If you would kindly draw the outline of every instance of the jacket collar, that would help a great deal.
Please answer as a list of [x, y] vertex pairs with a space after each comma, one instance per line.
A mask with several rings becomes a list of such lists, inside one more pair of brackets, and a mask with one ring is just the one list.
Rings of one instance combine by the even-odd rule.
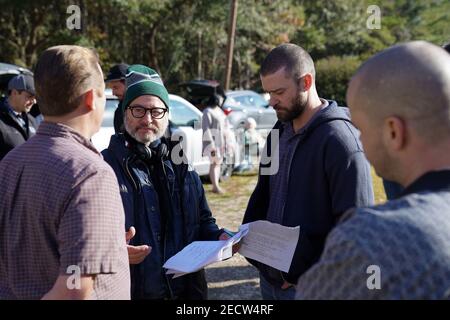
[[[122, 164], [127, 158], [134, 156], [134, 152], [128, 147], [128, 142], [123, 133], [119, 133], [112, 136], [108, 148], [115, 156]], [[170, 172], [174, 172], [172, 166], [170, 159], [167, 159], [163, 161], [165, 166]], [[151, 145], [156, 146], [161, 143], [161, 140], [158, 140], [154, 142]]]
[[[344, 107], [338, 106], [337, 102], [333, 100], [325, 100], [328, 102], [328, 106], [325, 107], [318, 111], [313, 117], [297, 134], [307, 135], [313, 131], [322, 124], [336, 120], [341, 120], [346, 121], [351, 123], [350, 113], [348, 108]], [[288, 125], [292, 126], [292, 123], [285, 123], [278, 121], [273, 129], [280, 129], [280, 134]]]
[[431, 171], [426, 173], [417, 179], [404, 190], [401, 195], [402, 196], [414, 193], [417, 193], [427, 191], [435, 192], [442, 191], [450, 191], [450, 169], [444, 169], [446, 170]]

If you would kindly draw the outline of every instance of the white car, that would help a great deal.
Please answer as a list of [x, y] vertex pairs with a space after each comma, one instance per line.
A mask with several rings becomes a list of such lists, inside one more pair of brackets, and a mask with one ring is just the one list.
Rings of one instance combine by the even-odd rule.
[[[186, 100], [178, 96], [169, 94], [170, 106], [169, 119], [171, 123], [171, 130], [172, 138], [178, 141], [181, 136], [183, 150], [190, 163], [200, 176], [208, 175], [210, 162], [208, 158], [202, 155], [202, 136], [203, 134], [201, 126], [202, 113], [194, 106]], [[105, 93], [106, 97], [106, 105], [102, 124], [100, 130], [92, 137], [92, 141], [97, 150], [101, 151], [107, 148], [109, 144], [111, 136], [115, 133], [113, 124], [114, 114], [119, 102], [118, 98], [112, 94], [111, 89], [106, 89]]]

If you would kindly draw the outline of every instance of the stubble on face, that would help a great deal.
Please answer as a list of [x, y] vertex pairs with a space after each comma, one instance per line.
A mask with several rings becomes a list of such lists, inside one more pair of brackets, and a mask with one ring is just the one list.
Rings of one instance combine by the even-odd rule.
[[287, 107], [279, 106], [273, 108], [276, 110], [278, 119], [283, 122], [288, 122], [293, 120], [301, 116], [305, 110], [306, 108], [306, 103], [305, 98], [304, 100], [301, 95], [298, 91], [296, 95], [291, 101], [291, 105]]
[[157, 124], [147, 120], [147, 117], [140, 119], [133, 118], [129, 109], [125, 113], [124, 118], [124, 124], [126, 132], [137, 141], [143, 144], [148, 145], [155, 141], [159, 139], [163, 136], [168, 124], [167, 122], [166, 115], [163, 119], [159, 120]]

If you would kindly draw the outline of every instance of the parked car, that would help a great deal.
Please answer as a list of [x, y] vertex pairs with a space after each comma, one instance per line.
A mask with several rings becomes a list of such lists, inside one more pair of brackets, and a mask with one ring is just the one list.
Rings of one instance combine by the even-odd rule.
[[201, 109], [207, 106], [215, 96], [223, 97], [223, 101], [221, 107], [227, 118], [232, 128], [236, 142], [236, 146], [233, 159], [234, 163], [233, 171], [242, 171], [250, 167], [248, 157], [245, 146], [245, 125], [250, 117], [256, 121], [256, 129], [260, 136], [265, 139], [277, 120], [276, 112], [261, 95], [253, 91], [248, 90], [230, 91], [225, 93], [218, 81], [210, 80], [193, 80], [179, 85], [185, 91], [184, 93], [188, 100], [196, 106]]
[[246, 118], [251, 117], [256, 121], [258, 131], [264, 131], [265, 136], [273, 127], [277, 120], [276, 112], [275, 111], [262, 96], [255, 92], [250, 90], [238, 90], [234, 91], [226, 91], [226, 98], [222, 107], [225, 113], [232, 117], [233, 116], [232, 112], [239, 111], [245, 115], [239, 114], [233, 119], [235, 127], [238, 128], [244, 125]]
[[220, 95], [224, 100], [221, 108], [227, 116], [228, 120], [235, 130], [237, 130], [244, 127], [245, 122], [248, 117], [252, 117], [257, 122], [257, 131], [263, 131], [264, 136], [273, 127], [277, 120], [276, 112], [260, 94], [250, 90], [224, 91], [219, 82], [212, 80], [193, 80], [179, 85], [185, 92], [186, 96], [189, 101], [200, 108], [204, 107], [212, 95]]
[[[181, 141], [183, 150], [189, 162], [200, 176], [207, 176], [209, 173], [209, 167], [210, 163], [208, 157], [202, 156], [202, 143], [203, 133], [201, 123], [202, 113], [193, 105], [178, 95], [169, 94], [170, 105], [169, 120], [170, 121], [169, 130], [172, 140]], [[92, 137], [92, 141], [95, 147], [100, 151], [108, 147], [111, 135], [115, 134], [113, 124], [114, 112], [119, 103], [118, 98], [113, 95], [111, 89], [106, 89], [106, 105], [103, 120], [100, 131]], [[227, 160], [222, 167], [222, 179], [225, 179], [231, 175], [234, 163], [230, 165]]]

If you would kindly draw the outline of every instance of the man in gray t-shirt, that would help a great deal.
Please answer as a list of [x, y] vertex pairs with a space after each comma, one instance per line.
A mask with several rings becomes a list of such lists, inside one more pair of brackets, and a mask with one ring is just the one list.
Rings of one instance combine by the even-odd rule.
[[423, 41], [418, 41], [395, 46], [376, 55], [363, 64], [351, 81], [347, 93], [347, 98], [353, 121], [361, 131], [361, 138], [367, 157], [381, 177], [400, 183], [405, 189], [399, 198], [377, 206], [355, 209], [347, 212], [328, 237], [321, 259], [298, 280], [296, 298], [301, 299], [450, 299], [450, 57], [443, 49]]
[[57, 46], [45, 50], [37, 64], [35, 72], [36, 91], [41, 110], [45, 118], [35, 136], [9, 153], [0, 163], [0, 299], [130, 299], [130, 277], [124, 229], [124, 213], [115, 174], [89, 140], [100, 127], [105, 105], [103, 76], [95, 53], [88, 49], [76, 46]]

